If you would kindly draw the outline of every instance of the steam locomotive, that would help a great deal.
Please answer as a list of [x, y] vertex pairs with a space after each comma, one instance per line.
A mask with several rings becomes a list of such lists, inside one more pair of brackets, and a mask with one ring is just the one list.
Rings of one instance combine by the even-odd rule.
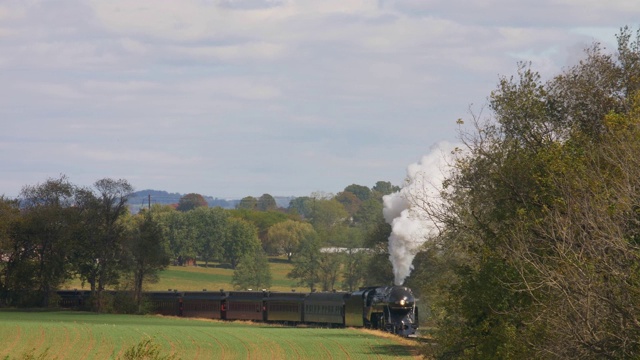
[[[292, 324], [303, 324], [333, 327], [364, 327], [378, 329], [405, 337], [415, 336], [418, 326], [418, 311], [415, 298], [410, 288], [399, 286], [384, 286], [380, 287], [366, 287], [354, 292], [313, 292], [309, 293], [264, 291], [179, 291], [147, 292], [145, 295], [151, 306], [153, 313], [175, 316], [230, 320], [246, 320]], [[76, 308], [88, 303], [89, 291], [58, 291], [61, 307]]]

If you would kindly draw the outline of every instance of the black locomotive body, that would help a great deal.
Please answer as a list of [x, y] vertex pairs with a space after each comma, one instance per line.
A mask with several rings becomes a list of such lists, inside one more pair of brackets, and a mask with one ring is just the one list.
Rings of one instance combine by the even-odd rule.
[[[186, 291], [146, 292], [145, 296], [153, 312], [164, 315], [229, 320], [244, 320], [327, 326], [365, 327], [378, 329], [403, 336], [415, 336], [418, 326], [418, 312], [414, 295], [409, 288], [400, 286], [365, 287], [355, 292], [314, 292], [310, 293], [259, 291], [204, 291], [200, 292]], [[60, 307], [77, 308], [88, 302], [90, 291], [59, 291]]]
[[353, 293], [347, 298], [345, 306], [345, 326], [361, 327], [361, 326], [378, 329], [403, 336], [411, 336], [415, 335], [418, 327], [418, 310], [416, 306], [416, 300], [412, 292], [409, 288], [400, 286], [388, 286], [384, 287], [371, 287], [363, 288], [358, 291]]

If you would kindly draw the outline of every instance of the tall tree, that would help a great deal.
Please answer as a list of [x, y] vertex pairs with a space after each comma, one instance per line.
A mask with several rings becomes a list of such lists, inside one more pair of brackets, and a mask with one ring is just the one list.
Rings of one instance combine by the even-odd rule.
[[15, 229], [17, 224], [20, 220], [21, 216], [19, 208], [19, 201], [9, 199], [3, 196], [0, 196], [0, 299], [6, 298], [10, 276], [7, 265], [11, 261], [15, 240], [15, 235], [13, 229]]
[[342, 204], [347, 213], [352, 216], [359, 210], [363, 202], [363, 201], [359, 199], [356, 195], [348, 191], [344, 191], [336, 194], [335, 200]]
[[289, 204], [288, 211], [290, 213], [299, 215], [303, 218], [308, 219], [312, 217], [313, 209], [312, 207], [314, 199], [307, 196], [298, 197], [291, 200]]
[[13, 268], [19, 267], [25, 271], [28, 262], [33, 262], [32, 280], [34, 288], [40, 292], [43, 306], [48, 306], [50, 292], [55, 289], [70, 276], [71, 269], [67, 260], [72, 246], [72, 231], [78, 224], [77, 209], [74, 207], [76, 188], [63, 174], [59, 179], [49, 179], [44, 183], [33, 186], [25, 186], [21, 193], [25, 210], [24, 221], [20, 223], [17, 239], [13, 249], [17, 254], [10, 259], [21, 263], [9, 263], [8, 267]]
[[260, 211], [265, 211], [276, 210], [277, 208], [277, 204], [275, 200], [272, 195], [268, 194], [263, 194], [258, 199], [256, 205], [256, 209]]
[[365, 233], [369, 233], [374, 230], [378, 223], [384, 221], [383, 215], [383, 206], [382, 202], [378, 199], [374, 198], [370, 198], [370, 199], [362, 203], [360, 207], [357, 212], [353, 216], [353, 221], [354, 225], [362, 229]]
[[310, 291], [313, 291], [320, 280], [319, 271], [321, 254], [320, 251], [320, 242], [317, 236], [305, 238], [299, 245], [299, 249], [293, 259], [293, 267], [286, 277], [297, 280], [298, 285], [309, 287]]
[[366, 186], [354, 184], [352, 184], [346, 187], [345, 186], [344, 192], [349, 192], [355, 195], [360, 201], [364, 201], [368, 200], [371, 196], [371, 189], [370, 189]]
[[223, 244], [227, 241], [228, 231], [227, 225], [229, 216], [225, 210], [219, 207], [213, 208], [208, 208], [200, 207], [186, 213], [186, 219], [189, 229], [189, 233], [196, 248], [198, 254], [205, 263], [206, 267], [211, 260], [220, 259], [223, 255]]
[[168, 247], [161, 226], [151, 215], [149, 211], [146, 211], [141, 214], [132, 217], [128, 231], [128, 236], [127, 240], [124, 244], [129, 260], [127, 266], [131, 270], [133, 281], [134, 298], [140, 308], [144, 282], [158, 282], [158, 272], [166, 268], [169, 263]]
[[252, 224], [242, 219], [234, 218], [229, 218], [227, 224], [227, 232], [222, 245], [225, 261], [228, 261], [234, 270], [242, 257], [247, 254], [253, 254], [259, 246], [261, 249], [261, 244], [257, 236], [257, 230]]
[[382, 197], [382, 196], [391, 194], [400, 190], [399, 186], [392, 185], [390, 182], [386, 181], [379, 181], [373, 186], [372, 190], [378, 197]]
[[351, 292], [358, 289], [367, 274], [366, 271], [367, 258], [368, 254], [364, 250], [366, 249], [357, 249], [351, 248], [346, 251], [344, 258], [341, 276], [343, 280], [342, 284], [342, 288]]
[[243, 255], [233, 274], [232, 283], [236, 289], [267, 289], [271, 287], [272, 277], [268, 259], [262, 248], [256, 247], [253, 252], [250, 252]]
[[315, 231], [311, 225], [307, 223], [291, 220], [286, 220], [286, 221], [275, 224], [269, 228], [267, 239], [267, 249], [269, 253], [276, 255], [285, 254], [290, 262], [295, 253], [299, 248], [301, 242], [308, 238], [312, 238], [317, 236]]
[[102, 306], [102, 292], [109, 286], [117, 284], [124, 270], [123, 265], [124, 256], [123, 243], [126, 238], [126, 230], [122, 218], [128, 214], [127, 200], [134, 189], [127, 180], [105, 178], [95, 182], [92, 189], [82, 189], [79, 198], [79, 207], [82, 211], [84, 227], [82, 231], [77, 234], [77, 242], [74, 248], [73, 262], [80, 278], [89, 283], [97, 301], [95, 305], [99, 312]]
[[231, 216], [243, 219], [253, 224], [258, 229], [258, 236], [266, 251], [267, 234], [270, 227], [275, 224], [285, 221], [291, 217], [291, 215], [276, 211], [264, 211], [241, 209], [228, 210]]
[[321, 286], [322, 291], [330, 291], [335, 290], [335, 286], [339, 276], [343, 260], [343, 254], [339, 253], [320, 253], [318, 264], [317, 274], [319, 283]]
[[238, 204], [237, 204], [236, 208], [239, 209], [256, 210], [258, 201], [255, 197], [251, 196], [247, 196], [247, 197], [242, 198]]
[[312, 206], [312, 214], [311, 222], [314, 228], [319, 235], [322, 241], [329, 241], [334, 231], [347, 223], [349, 219], [349, 216], [343, 205], [334, 199], [324, 200], [326, 199], [314, 199]]
[[163, 232], [168, 242], [169, 251], [176, 265], [183, 266], [188, 259], [195, 259], [197, 255], [197, 245], [191, 233], [192, 230], [189, 226], [187, 219], [188, 215], [178, 211], [169, 206], [159, 208], [152, 207], [151, 214], [160, 224], [163, 228]]
[[640, 31], [634, 38], [626, 27], [618, 37], [618, 54], [607, 54], [597, 44], [586, 50], [586, 59], [547, 82], [526, 66], [522, 66], [516, 78], [503, 78], [489, 100], [495, 121], [482, 122], [474, 117], [475, 130], [460, 137], [467, 151], [456, 159], [454, 170], [445, 183], [445, 206], [431, 212], [444, 226], [440, 236], [429, 251], [430, 257], [443, 266], [422, 293], [439, 295], [432, 299], [437, 329], [433, 356], [441, 358], [585, 358], [634, 358], [640, 355], [640, 281], [637, 209], [640, 203], [640, 160], [640, 100], [637, 93], [640, 83]]
[[179, 211], [185, 212], [194, 209], [198, 207], [208, 207], [208, 203], [202, 195], [194, 193], [190, 193], [181, 197], [178, 204], [177, 209]]

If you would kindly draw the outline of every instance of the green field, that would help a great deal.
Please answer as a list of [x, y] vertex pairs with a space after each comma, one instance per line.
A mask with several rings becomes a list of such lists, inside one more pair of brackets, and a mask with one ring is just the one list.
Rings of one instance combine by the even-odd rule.
[[41, 312], [25, 312], [5, 310], [0, 312], [0, 359], [21, 359], [33, 355], [37, 356], [47, 351], [47, 359], [119, 359], [126, 349], [149, 337], [162, 348], [162, 355], [174, 354], [183, 359], [387, 359], [416, 359], [413, 342], [379, 332], [356, 329], [329, 329], [298, 327], [284, 327], [258, 323], [213, 321], [155, 316], [112, 315], [67, 311]]
[[[234, 270], [215, 262], [209, 263], [209, 267], [204, 267], [204, 263], [199, 262], [197, 266], [170, 266], [161, 272], [159, 282], [154, 284], [146, 284], [146, 290], [151, 291], [162, 291], [170, 289], [174, 289], [186, 291], [199, 291], [203, 289], [214, 291], [221, 289], [232, 290], [231, 282]], [[281, 258], [270, 258], [269, 262], [272, 275], [272, 285], [270, 290], [279, 291], [289, 291], [294, 288], [297, 291], [308, 291], [308, 288], [297, 287], [295, 281], [286, 277], [292, 267], [290, 263]], [[90, 289], [86, 283], [83, 288], [81, 281], [74, 280], [66, 283], [63, 287], [65, 289]]]

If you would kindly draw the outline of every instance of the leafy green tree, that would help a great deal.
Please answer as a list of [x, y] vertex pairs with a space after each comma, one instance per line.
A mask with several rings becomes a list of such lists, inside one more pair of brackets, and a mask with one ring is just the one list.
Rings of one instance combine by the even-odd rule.
[[256, 247], [253, 252], [246, 253], [239, 261], [239, 263], [233, 274], [232, 283], [236, 289], [267, 289], [271, 287], [272, 277], [268, 259], [261, 247]]
[[323, 291], [328, 291], [335, 290], [336, 286], [335, 286], [338, 279], [343, 261], [343, 254], [339, 253], [323, 253], [321, 252], [319, 257], [317, 273], [319, 283]]
[[372, 191], [375, 195], [375, 196], [380, 197], [394, 193], [400, 190], [399, 186], [392, 185], [390, 182], [386, 181], [379, 181], [373, 186]]
[[268, 239], [267, 246], [268, 252], [275, 255], [286, 254], [289, 262], [298, 249], [301, 242], [305, 239], [317, 236], [315, 231], [311, 225], [307, 223], [291, 220], [286, 220], [286, 221], [275, 224], [269, 228], [267, 239]]
[[187, 259], [195, 259], [197, 255], [197, 245], [194, 238], [191, 234], [192, 229], [188, 225], [187, 219], [188, 215], [178, 211], [169, 206], [157, 207], [154, 205], [150, 212], [154, 218], [162, 227], [169, 246], [169, 252], [174, 260], [175, 264], [180, 266], [184, 265]]
[[475, 133], [465, 132], [460, 136], [466, 150], [454, 160], [455, 168], [445, 182], [444, 206], [431, 208], [431, 215], [443, 224], [442, 232], [427, 251], [436, 271], [428, 280], [418, 279], [425, 287], [421, 292], [433, 294], [434, 347], [429, 355], [438, 358], [552, 358], [556, 359], [637, 358], [640, 353], [640, 305], [635, 294], [640, 294], [640, 252], [637, 247], [640, 178], [638, 155], [640, 148], [640, 101], [637, 94], [640, 82], [640, 32], [634, 38], [625, 27], [618, 37], [618, 54], [604, 53], [597, 44], [586, 50], [586, 59], [547, 82], [526, 66], [522, 65], [516, 78], [503, 78], [489, 100], [495, 121], [480, 122], [477, 117], [473, 119]]
[[134, 188], [124, 179], [115, 179], [105, 178], [95, 182], [91, 189], [80, 189], [78, 206], [82, 211], [83, 227], [76, 235], [76, 242], [72, 256], [72, 262], [80, 279], [89, 283], [93, 294], [97, 300], [95, 304], [96, 309], [100, 312], [102, 305], [102, 293], [108, 286], [117, 285], [124, 270], [123, 266], [124, 258], [123, 243], [127, 236], [125, 227], [122, 218], [128, 214], [127, 200]]
[[256, 210], [258, 201], [255, 197], [252, 196], [249, 196], [242, 198], [236, 207], [238, 209]]
[[202, 195], [194, 193], [190, 193], [181, 197], [178, 204], [177, 209], [179, 211], [185, 212], [194, 209], [198, 207], [208, 207], [208, 203]]
[[[8, 266], [10, 272], [9, 276], [13, 276], [15, 280], [26, 280], [30, 278], [31, 286], [19, 285], [13, 282], [13, 286], [24, 289], [30, 287], [39, 291], [42, 301], [41, 305], [48, 306], [50, 293], [70, 277], [71, 268], [67, 260], [72, 246], [72, 230], [79, 224], [78, 212], [74, 206], [75, 200], [76, 187], [70, 183], [67, 177], [63, 175], [57, 179], [49, 179], [43, 183], [33, 186], [25, 186], [21, 193], [24, 211], [23, 220], [19, 224], [13, 249], [16, 253], [10, 259]], [[15, 277], [19, 273], [18, 269], [27, 272], [22, 272], [21, 276]], [[32, 271], [30, 277], [28, 270]]]
[[359, 209], [353, 216], [353, 224], [361, 229], [366, 233], [369, 233], [375, 230], [378, 223], [384, 222], [383, 214], [383, 204], [379, 199], [371, 198], [361, 204]]
[[367, 275], [363, 280], [363, 286], [374, 286], [382, 284], [392, 284], [394, 278], [391, 263], [389, 259], [388, 240], [391, 233], [391, 226], [385, 222], [383, 218], [380, 218], [370, 229], [364, 239], [364, 247], [370, 250], [369, 254], [365, 258], [367, 261], [363, 266], [367, 267], [365, 271]]
[[292, 216], [278, 211], [262, 211], [242, 209], [236, 209], [232, 210], [229, 210], [230, 215], [234, 217], [241, 218], [253, 224], [258, 229], [258, 236], [265, 250], [266, 250], [267, 237], [268, 229], [275, 224], [288, 220]]
[[289, 204], [288, 211], [289, 213], [296, 214], [300, 216], [305, 219], [310, 219], [313, 214], [313, 204], [316, 199], [306, 196], [298, 197], [291, 200]]
[[211, 208], [200, 207], [186, 213], [186, 220], [189, 231], [190, 240], [195, 246], [198, 256], [205, 261], [205, 268], [209, 262], [217, 259], [221, 259], [223, 255], [223, 244], [227, 241], [228, 231], [228, 220], [229, 216], [225, 210], [219, 207]]
[[154, 219], [149, 210], [131, 218], [128, 233], [128, 239], [124, 244], [128, 257], [128, 266], [133, 276], [133, 282], [134, 298], [139, 307], [141, 303], [143, 286], [145, 281], [153, 283], [158, 281], [158, 272], [164, 269], [169, 265], [170, 257], [168, 253], [168, 248], [161, 225]]
[[13, 253], [12, 249], [14, 248], [15, 237], [12, 230], [16, 228], [16, 224], [20, 221], [21, 217], [19, 207], [19, 201], [9, 199], [3, 196], [0, 196], [0, 259], [2, 259], [0, 262], [0, 298], [5, 298], [6, 293], [8, 286], [8, 273], [7, 264], [10, 260]]
[[366, 186], [354, 184], [352, 184], [346, 187], [345, 186], [344, 192], [348, 192], [354, 194], [360, 201], [364, 201], [368, 200], [371, 196], [371, 189], [370, 189]]
[[359, 210], [362, 204], [362, 200], [359, 199], [356, 195], [352, 193], [347, 191], [343, 191], [336, 195], [335, 200], [342, 204], [347, 213], [352, 216]]
[[342, 273], [341, 273], [343, 281], [342, 286], [343, 290], [347, 290], [351, 292], [357, 290], [362, 284], [364, 279], [367, 275], [366, 269], [366, 265], [368, 262], [368, 255], [365, 249], [355, 249], [351, 248], [346, 251], [343, 261]]
[[254, 254], [256, 248], [261, 246], [260, 242], [257, 236], [257, 230], [252, 224], [242, 219], [236, 218], [229, 218], [227, 224], [227, 233], [222, 244], [224, 255], [224, 259], [230, 263], [232, 270], [236, 268], [241, 258], [247, 254]]
[[336, 230], [342, 228], [348, 223], [349, 215], [342, 204], [334, 199], [315, 199], [312, 204], [312, 214], [311, 222], [314, 228], [320, 237], [322, 241], [330, 242], [332, 236]]
[[260, 211], [267, 211], [276, 210], [277, 208], [277, 204], [274, 198], [269, 194], [264, 194], [258, 198], [255, 208]]
[[361, 231], [356, 228], [349, 228], [346, 234], [347, 238], [340, 243], [344, 249], [342, 260], [341, 274], [342, 280], [342, 288], [351, 291], [358, 289], [363, 283], [366, 273], [366, 265], [369, 261], [369, 257], [371, 256], [372, 250], [364, 247], [364, 238]]
[[299, 249], [293, 259], [293, 268], [287, 275], [288, 278], [297, 280], [298, 285], [309, 287], [310, 291], [315, 290], [315, 286], [319, 283], [320, 279], [319, 273], [321, 257], [320, 246], [320, 242], [317, 236], [312, 237], [308, 237], [302, 240], [299, 246]]

